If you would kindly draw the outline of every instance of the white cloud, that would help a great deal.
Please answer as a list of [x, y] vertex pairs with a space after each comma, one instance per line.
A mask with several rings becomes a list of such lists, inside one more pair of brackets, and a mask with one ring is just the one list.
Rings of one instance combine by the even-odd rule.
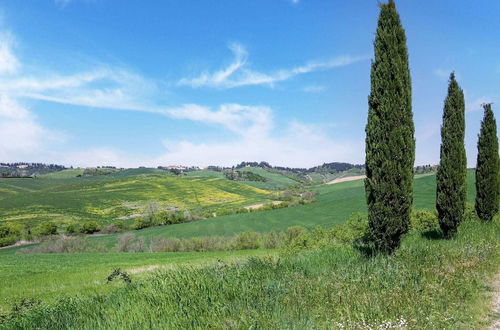
[[313, 72], [327, 70], [337, 67], [344, 66], [369, 58], [365, 56], [359, 56], [355, 57], [347, 55], [341, 56], [324, 61], [310, 61], [304, 65], [286, 69], [279, 70], [271, 73], [264, 73], [251, 70], [248, 64], [248, 54], [245, 48], [240, 44], [235, 43], [228, 46], [234, 56], [233, 61], [226, 67], [213, 73], [205, 72], [194, 78], [183, 78], [178, 81], [178, 85], [185, 86], [190, 86], [193, 88], [203, 87], [222, 88], [232, 88], [244, 86], [259, 85], [266, 85], [272, 87], [275, 83], [285, 81], [296, 76]]
[[482, 105], [488, 103], [494, 103], [493, 98], [492, 98], [488, 96], [484, 96], [470, 100], [466, 94], [466, 109], [465, 107], [466, 112], [480, 111], [483, 109]]
[[308, 85], [310, 86], [306, 86], [302, 89], [304, 92], [311, 93], [321, 93], [325, 91], [326, 91], [326, 87], [321, 85]]
[[[316, 127], [295, 121], [289, 124], [284, 134], [276, 135], [272, 108], [261, 105], [245, 105], [229, 103], [211, 107], [195, 104], [184, 104], [176, 107], [152, 102], [162, 94], [159, 83], [126, 69], [102, 64], [88, 70], [72, 74], [64, 74], [48, 71], [34, 70], [28, 65], [24, 66], [14, 53], [12, 47], [14, 39], [8, 34], [0, 34], [6, 40], [0, 48], [0, 158], [4, 161], [36, 161], [81, 166], [112, 165], [130, 167], [143, 165], [154, 166], [161, 164], [177, 163], [197, 165], [228, 165], [245, 160], [267, 160], [275, 164], [295, 166], [311, 166], [332, 160], [361, 161], [362, 145], [349, 141], [334, 141]], [[180, 120], [188, 120], [216, 126], [233, 133], [234, 138], [230, 141], [214, 141], [208, 142], [177, 140], [165, 141], [166, 151], [159, 156], [138, 156], [106, 146], [76, 150], [65, 144], [67, 138], [64, 134], [44, 128], [38, 121], [33, 112], [21, 104], [24, 99], [39, 100], [96, 108], [150, 112]], [[327, 62], [311, 62], [305, 65], [271, 74], [263, 74], [249, 70], [247, 62], [248, 55], [243, 47], [236, 44], [230, 47], [235, 55], [234, 61], [224, 69], [206, 76], [204, 84], [209, 81], [216, 85], [272, 84], [305, 73], [349, 64], [356, 60], [348, 57], [337, 58]]]
[[310, 126], [297, 122], [291, 122], [288, 127], [286, 133], [276, 137], [270, 135], [266, 136], [245, 137], [234, 141], [206, 143], [208, 142], [195, 143], [187, 141], [173, 141], [169, 140], [163, 141], [168, 152], [154, 160], [153, 164], [190, 164], [202, 166], [207, 165], [232, 165], [244, 161], [259, 161], [264, 160], [276, 165], [299, 167], [309, 167], [334, 160], [343, 160], [360, 163], [364, 162], [364, 143], [360, 141], [352, 141], [348, 140], [340, 141], [334, 140]]
[[19, 67], [19, 63], [16, 57], [14, 56], [12, 48], [14, 44], [14, 39], [12, 35], [8, 32], [0, 33], [0, 74], [10, 73], [14, 73]]

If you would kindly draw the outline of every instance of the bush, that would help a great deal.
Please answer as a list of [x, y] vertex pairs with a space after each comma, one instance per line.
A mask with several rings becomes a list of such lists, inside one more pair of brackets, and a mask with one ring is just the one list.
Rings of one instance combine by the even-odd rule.
[[261, 247], [262, 245], [260, 238], [261, 234], [260, 234], [256, 232], [244, 232], [239, 234], [238, 234], [235, 239], [235, 249], [239, 250], [248, 249], [257, 249]]
[[97, 232], [100, 231], [101, 227], [98, 222], [94, 221], [90, 221], [85, 223], [84, 223], [80, 229], [80, 232], [84, 234], [92, 234]]
[[145, 244], [144, 237], [140, 236], [142, 237], [136, 238], [136, 236], [132, 233], [126, 233], [120, 236], [119, 235], [116, 245], [116, 250], [119, 252], [144, 252], [145, 250]]
[[139, 217], [135, 218], [133, 228], [137, 230], [150, 227], [153, 226], [153, 219], [149, 217], [145, 216], [143, 217]]
[[56, 235], [58, 227], [56, 223], [50, 222], [42, 222], [34, 228], [34, 234], [39, 237], [41, 236], [45, 236]]
[[75, 234], [79, 232], [78, 227], [75, 223], [71, 223], [66, 226], [65, 230], [67, 234]]
[[22, 231], [19, 225], [11, 224], [0, 224], [0, 247], [2, 246], [6, 246], [11, 245], [15, 243], [20, 240], [22, 235]]
[[122, 231], [121, 229], [114, 224], [113, 224], [106, 226], [100, 230], [100, 233], [103, 234], [112, 234], [117, 233]]
[[421, 233], [429, 232], [434, 231], [439, 231], [440, 228], [436, 212], [432, 212], [427, 210], [414, 210], [411, 215], [410, 221], [410, 225], [411, 229], [415, 230]]
[[88, 253], [103, 252], [107, 252], [107, 249], [103, 245], [89, 240], [85, 238], [77, 238], [71, 237], [69, 238], [63, 238], [55, 240], [47, 241], [43, 242], [36, 246], [32, 248], [25, 248], [18, 251], [17, 253], [23, 254], [32, 253]]

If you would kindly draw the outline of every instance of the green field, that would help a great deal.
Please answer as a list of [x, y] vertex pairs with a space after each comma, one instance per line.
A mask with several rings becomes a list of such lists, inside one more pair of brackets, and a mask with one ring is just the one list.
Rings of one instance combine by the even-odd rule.
[[106, 278], [115, 268], [120, 268], [124, 271], [131, 272], [134, 277], [142, 276], [149, 267], [171, 267], [183, 264], [192, 264], [201, 265], [214, 262], [218, 259], [228, 261], [253, 255], [265, 255], [274, 253], [264, 250], [198, 253], [107, 253], [79, 254], [55, 254], [17, 255], [1, 253], [5, 251], [0, 250], [0, 272], [1, 276], [0, 287], [1, 296], [0, 301], [0, 310], [21, 299], [34, 297], [46, 300], [51, 300], [62, 295], [71, 295], [75, 294], [104, 292], [117, 287], [117, 285], [106, 284]]
[[[382, 255], [368, 259], [348, 244], [276, 257], [254, 258], [235, 264], [222, 261], [209, 266], [195, 266], [196, 261], [215, 257], [219, 254], [177, 254], [179, 258], [171, 257], [174, 263], [185, 257], [191, 266], [170, 267], [163, 270], [131, 275], [132, 283], [104, 284], [104, 279], [110, 270], [119, 266], [130, 268], [143, 265], [163, 263], [163, 255], [131, 254], [102, 256], [74, 255], [33, 256], [33, 259], [2, 259], [2, 273], [10, 274], [8, 280], [31, 295], [46, 298], [41, 304], [25, 305], [5, 317], [3, 325], [7, 328], [85, 328], [89, 329], [140, 328], [274, 328], [405, 329], [481, 329], [490, 326], [490, 297], [487, 282], [500, 265], [498, 238], [500, 234], [500, 222], [487, 223], [469, 219], [460, 226], [457, 238], [450, 240], [425, 238], [415, 231], [406, 236], [400, 249], [390, 257]], [[33, 279], [36, 283], [24, 282], [22, 278]], [[60, 292], [65, 292], [60, 297], [53, 296]], [[42, 288], [48, 287], [47, 296]]]
[[[316, 202], [306, 205], [274, 210], [224, 216], [186, 223], [157, 227], [153, 227], [135, 231], [136, 235], [146, 237], [147, 241], [156, 236], [186, 238], [212, 236], [226, 236], [245, 231], [267, 232], [274, 231], [283, 231], [292, 226], [302, 226], [308, 228], [313, 228], [317, 226], [330, 227], [345, 221], [353, 212], [366, 212], [363, 180], [345, 182], [332, 185], [325, 185], [315, 188], [319, 193]], [[414, 208], [419, 209], [435, 209], [435, 175], [420, 175], [415, 178], [414, 189]], [[468, 201], [472, 203], [475, 195], [474, 174], [471, 170], [468, 174]], [[93, 238], [108, 246], [113, 246], [119, 234]]]
[[288, 176], [273, 170], [266, 170], [262, 168], [250, 167], [245, 167], [238, 170], [243, 171], [248, 171], [259, 175], [265, 178], [268, 181], [245, 181], [246, 184], [259, 188], [263, 189], [274, 190], [282, 190], [287, 188], [301, 183], [299, 180], [290, 175]]
[[51, 174], [44, 178], [8, 179], [0, 179], [0, 207], [2, 211], [0, 220], [22, 223], [31, 223], [39, 221], [74, 222], [93, 220], [108, 222], [135, 214], [141, 214], [149, 203], [154, 203], [161, 207], [174, 207], [182, 209], [197, 210], [238, 207], [267, 201], [268, 192], [240, 183], [214, 177], [177, 177], [166, 172], [153, 169], [135, 169], [122, 171], [109, 175], [86, 177], [72, 177], [81, 170], [70, 170]]

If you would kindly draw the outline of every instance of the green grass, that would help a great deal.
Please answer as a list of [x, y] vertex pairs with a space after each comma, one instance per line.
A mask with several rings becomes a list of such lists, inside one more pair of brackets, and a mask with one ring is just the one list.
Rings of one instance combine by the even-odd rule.
[[124, 271], [132, 271], [134, 279], [145, 274], [140, 272], [141, 268], [152, 266], [171, 267], [183, 264], [193, 264], [200, 265], [210, 263], [219, 259], [227, 261], [252, 255], [263, 255], [272, 254], [272, 251], [262, 250], [246, 251], [214, 252], [198, 253], [181, 252], [177, 253], [103, 253], [81, 254], [42, 254], [0, 255], [0, 271], [1, 275], [0, 288], [1, 295], [0, 302], [0, 310], [4, 309], [23, 298], [35, 298], [50, 301], [62, 295], [86, 294], [91, 293], [106, 292], [121, 285], [106, 284], [106, 278], [115, 268], [120, 268]]
[[274, 171], [269, 171], [262, 168], [248, 167], [239, 169], [242, 171], [248, 171], [260, 175], [268, 180], [264, 182], [258, 181], [245, 181], [246, 184], [259, 188], [263, 189], [274, 190], [282, 190], [295, 185], [300, 184], [300, 181], [293, 178]]
[[[298, 225], [308, 228], [313, 228], [317, 226], [329, 227], [342, 222], [355, 212], [366, 212], [366, 204], [364, 194], [364, 185], [363, 180], [358, 180], [330, 185], [321, 186], [315, 189], [320, 193], [317, 197], [317, 202], [305, 205], [275, 210], [225, 216], [187, 223], [151, 228], [135, 231], [136, 235], [144, 237], [148, 240], [156, 236], [186, 238], [212, 236], [228, 236], [239, 232], [248, 231], [266, 232], [275, 231], [284, 231], [289, 227]], [[419, 209], [435, 209], [435, 175], [420, 175], [415, 178], [414, 189], [414, 208]], [[473, 172], [468, 172], [468, 201], [472, 203], [475, 195], [474, 178]], [[118, 234], [94, 238], [109, 246], [114, 246]]]
[[70, 297], [26, 308], [12, 314], [4, 322], [5, 328], [75, 328], [98, 329], [166, 328], [170, 329], [191, 328], [274, 328], [278, 329], [347, 328], [476, 329], [489, 327], [490, 299], [486, 282], [500, 267], [498, 238], [500, 234], [500, 224], [498, 220], [491, 224], [470, 220], [462, 223], [456, 238], [451, 240], [428, 239], [415, 232], [406, 236], [401, 247], [393, 256], [379, 256], [367, 259], [351, 246], [344, 245], [280, 257], [254, 258], [237, 265], [218, 264], [210, 267], [183, 267], [151, 273], [142, 278], [133, 279], [133, 283], [97, 293]]
[[67, 169], [65, 170], [59, 171], [46, 174], [38, 176], [38, 178], [53, 179], [62, 179], [75, 178], [79, 175], [83, 175], [84, 169]]
[[[267, 201], [267, 192], [244, 184], [214, 177], [177, 177], [157, 169], [131, 169], [107, 175], [91, 177], [69, 177], [69, 174], [61, 173], [56, 177], [29, 179], [0, 179], [0, 207], [2, 211], [0, 220], [24, 223], [34, 223], [41, 221], [72, 222], [76, 221], [95, 220], [111, 222], [121, 217], [142, 213], [144, 208], [148, 203], [153, 202], [163, 207], [175, 207], [192, 210], [214, 209], [220, 207], [239, 207]], [[78, 170], [69, 170], [73, 174]]]

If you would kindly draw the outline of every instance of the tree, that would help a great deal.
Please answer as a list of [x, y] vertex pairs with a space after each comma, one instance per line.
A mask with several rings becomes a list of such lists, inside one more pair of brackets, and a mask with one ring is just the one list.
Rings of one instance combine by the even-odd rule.
[[366, 128], [366, 172], [365, 189], [368, 208], [369, 231], [368, 238], [377, 251], [390, 253], [400, 245], [401, 236], [408, 231], [412, 203], [413, 169], [415, 153], [414, 127], [411, 100], [411, 81], [405, 32], [401, 24], [394, 1], [390, 0], [387, 4], [380, 4], [380, 13], [374, 46], [375, 58], [372, 62], [371, 73], [371, 92], [369, 100], [368, 122]]
[[438, 213], [438, 218], [441, 229], [446, 238], [452, 237], [455, 234], [460, 223], [463, 219], [466, 205], [466, 181], [467, 169], [466, 154], [464, 142], [465, 134], [465, 108], [464, 93], [456, 81], [454, 73], [451, 72], [448, 89], [448, 94], [445, 100], [441, 133], [440, 162], [436, 178], [437, 183], [436, 206]]
[[499, 148], [498, 143], [496, 121], [490, 104], [484, 104], [484, 117], [481, 126], [478, 144], [478, 151], [476, 171], [476, 193], [475, 210], [480, 219], [487, 221], [491, 221], [499, 209], [500, 188], [499, 167]]

